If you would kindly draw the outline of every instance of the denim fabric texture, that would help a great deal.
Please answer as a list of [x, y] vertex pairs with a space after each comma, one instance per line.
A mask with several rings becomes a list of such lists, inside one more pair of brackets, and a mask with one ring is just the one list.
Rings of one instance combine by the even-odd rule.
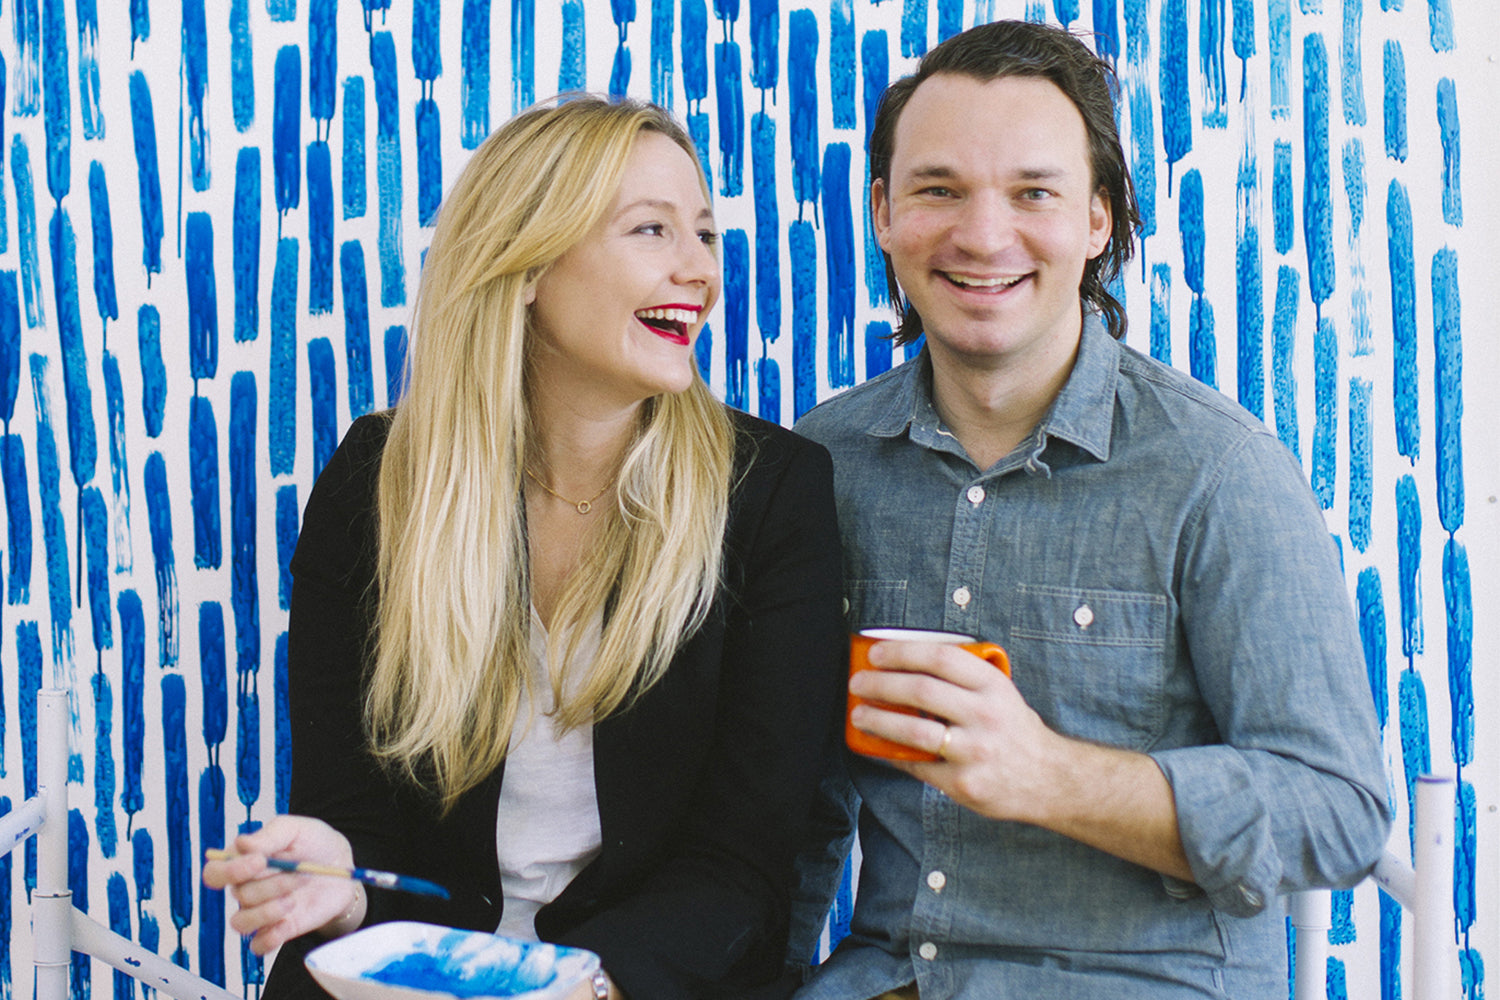
[[1368, 874], [1389, 836], [1390, 805], [1372, 698], [1339, 555], [1297, 461], [1260, 421], [1223, 395], [1114, 341], [1090, 314], [1070, 379], [1032, 436], [989, 470], [977, 469], [935, 411], [927, 353], [812, 410], [795, 428], [833, 452], [851, 627], [902, 626], [963, 632], [1005, 646], [1020, 693], [1051, 727], [1065, 734], [1150, 754], [1171, 784], [1194, 884], [1174, 880], [1037, 827], [985, 819], [886, 764], [853, 756], [848, 765], [859, 796], [862, 865], [850, 935], [797, 996], [802, 1000], [863, 1000], [915, 980], [924, 1000], [1266, 998], [1287, 996], [1286, 893], [1307, 887], [1352, 885]]

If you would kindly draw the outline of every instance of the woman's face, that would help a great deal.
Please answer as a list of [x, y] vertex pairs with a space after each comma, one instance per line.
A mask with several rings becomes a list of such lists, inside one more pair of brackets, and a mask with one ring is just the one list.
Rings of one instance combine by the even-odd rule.
[[694, 375], [693, 344], [720, 290], [719, 264], [712, 247], [718, 237], [695, 163], [681, 147], [660, 132], [642, 131], [636, 140], [614, 199], [595, 227], [548, 269], [529, 292], [534, 334], [533, 373], [549, 394], [564, 393], [574, 405], [631, 406], [650, 396], [687, 389]]

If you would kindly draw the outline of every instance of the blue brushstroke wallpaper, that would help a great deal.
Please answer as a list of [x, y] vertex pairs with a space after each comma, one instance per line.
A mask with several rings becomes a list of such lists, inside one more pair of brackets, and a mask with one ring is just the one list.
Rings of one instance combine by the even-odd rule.
[[[0, 536], [0, 814], [35, 791], [37, 687], [72, 691], [69, 839], [75, 900], [102, 922], [207, 978], [254, 997], [265, 971], [226, 927], [232, 904], [197, 881], [201, 852], [284, 807], [288, 784], [285, 659], [289, 561], [309, 488], [353, 417], [392, 404], [400, 390], [409, 308], [441, 195], [482, 137], [527, 103], [574, 87], [641, 96], [669, 105], [688, 126], [711, 180], [724, 239], [725, 293], [697, 352], [712, 385], [731, 404], [787, 424], [823, 398], [901, 362], [868, 215], [865, 149], [876, 100], [930, 46], [967, 26], [1003, 16], [1042, 19], [1083, 32], [1120, 72], [1119, 118], [1144, 217], [1140, 253], [1120, 282], [1134, 346], [1192, 373], [1261, 417], [1300, 460], [1340, 545], [1388, 760], [1397, 852], [1410, 852], [1413, 781], [1425, 769], [1456, 773], [1453, 964], [1463, 998], [1479, 1000], [1500, 950], [1500, 503], [1496, 253], [1500, 18], [1477, 0], [616, 0], [11, 0], [0, 2], [0, 464], [6, 530]], [[1408, 915], [1371, 885], [1335, 895], [1327, 996], [1399, 998], [1411, 963]], [[33, 850], [0, 858], [0, 1000], [30, 996]], [[150, 992], [98, 964], [77, 963], [73, 992], [130, 1000]], [[848, 927], [848, 884], [831, 929]]]

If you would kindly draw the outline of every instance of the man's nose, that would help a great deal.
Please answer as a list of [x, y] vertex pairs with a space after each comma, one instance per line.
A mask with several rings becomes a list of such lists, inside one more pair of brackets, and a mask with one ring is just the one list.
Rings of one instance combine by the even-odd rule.
[[1016, 239], [1017, 223], [1015, 210], [1004, 198], [988, 193], [978, 193], [969, 197], [960, 208], [951, 236], [956, 247], [975, 257], [985, 257], [1004, 251]]

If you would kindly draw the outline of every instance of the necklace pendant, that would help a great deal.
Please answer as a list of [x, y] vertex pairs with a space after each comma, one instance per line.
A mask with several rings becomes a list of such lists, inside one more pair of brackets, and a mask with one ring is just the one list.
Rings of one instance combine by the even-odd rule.
[[591, 511], [592, 507], [591, 501], [586, 500], [577, 502], [576, 507], [577, 510], [580, 515], [586, 515]]

